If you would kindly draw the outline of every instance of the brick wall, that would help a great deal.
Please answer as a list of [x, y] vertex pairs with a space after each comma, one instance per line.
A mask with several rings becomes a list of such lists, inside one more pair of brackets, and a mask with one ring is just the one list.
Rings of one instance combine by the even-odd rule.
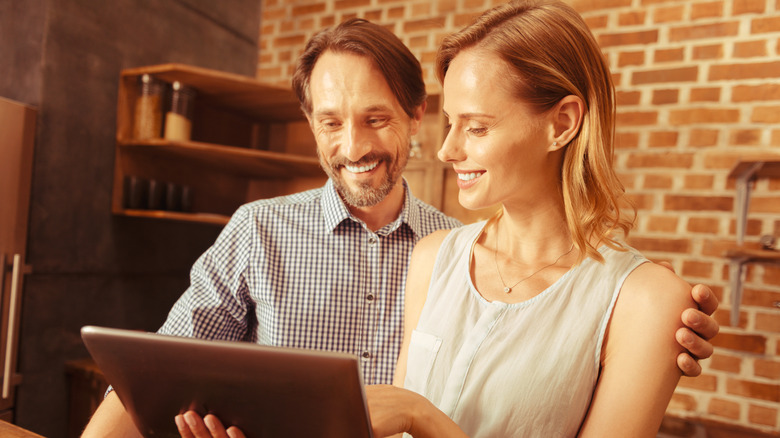
[[[668, 260], [688, 282], [709, 284], [723, 303], [716, 314], [722, 328], [713, 358], [703, 363], [704, 373], [696, 379], [683, 378], [669, 407], [670, 415], [732, 424], [763, 432], [780, 432], [780, 308], [780, 265], [748, 265], [738, 326], [729, 326], [728, 264], [723, 252], [735, 243], [734, 181], [727, 178], [730, 169], [740, 157], [780, 152], [780, 0], [574, 0], [570, 3], [584, 16], [602, 46], [614, 75], [618, 93], [617, 164], [621, 177], [639, 209], [639, 220], [630, 242], [654, 260]], [[288, 85], [294, 62], [306, 40], [318, 29], [357, 15], [385, 25], [401, 37], [423, 63], [429, 93], [441, 90], [431, 69], [439, 40], [497, 1], [469, 0], [396, 1], [392, 0], [264, 0], [257, 77], [266, 82]], [[780, 180], [760, 180], [755, 184], [748, 219], [746, 242], [755, 247], [761, 234], [780, 236]]]

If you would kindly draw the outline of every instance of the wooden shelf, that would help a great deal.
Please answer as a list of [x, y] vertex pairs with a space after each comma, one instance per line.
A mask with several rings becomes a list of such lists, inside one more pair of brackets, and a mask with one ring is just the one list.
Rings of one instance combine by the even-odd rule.
[[740, 247], [737, 247], [727, 250], [726, 255], [727, 258], [736, 259], [741, 259], [748, 262], [759, 263], [767, 262], [768, 263], [775, 263], [780, 262], [780, 251], [776, 250], [769, 250]]
[[143, 141], [119, 141], [119, 146], [125, 152], [159, 157], [163, 159], [178, 159], [182, 165], [195, 164], [249, 177], [264, 179], [287, 179], [299, 176], [320, 176], [324, 175], [317, 158], [276, 152], [190, 141], [186, 142], [156, 139]]
[[158, 210], [147, 210], [123, 209], [115, 214], [124, 216], [179, 221], [187, 222], [204, 223], [225, 226], [228, 222], [231, 216], [218, 214], [202, 213], [193, 213], [177, 212]]

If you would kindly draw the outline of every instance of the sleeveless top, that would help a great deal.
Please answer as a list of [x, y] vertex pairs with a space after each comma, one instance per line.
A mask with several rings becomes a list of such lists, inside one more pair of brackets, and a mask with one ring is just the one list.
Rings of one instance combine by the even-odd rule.
[[576, 435], [588, 409], [599, 373], [601, 351], [607, 325], [621, 286], [630, 272], [647, 260], [634, 249], [626, 246], [627, 251], [618, 251], [605, 246], [598, 250], [606, 260], [603, 264], [589, 258], [563, 275], [558, 281], [532, 299], [519, 303], [488, 302], [476, 290], [471, 279], [469, 265], [471, 250], [486, 222], [483, 221], [452, 230], [444, 240], [437, 256], [427, 297], [416, 330], [412, 333], [404, 386], [424, 396], [451, 418], [471, 437], [572, 437]]

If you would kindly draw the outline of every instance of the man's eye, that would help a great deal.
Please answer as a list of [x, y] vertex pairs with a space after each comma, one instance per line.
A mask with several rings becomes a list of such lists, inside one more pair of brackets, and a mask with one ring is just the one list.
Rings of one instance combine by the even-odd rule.
[[467, 131], [468, 132], [471, 134], [476, 135], [483, 135], [487, 132], [487, 128], [468, 128]]
[[341, 123], [337, 121], [326, 120], [321, 122], [321, 125], [325, 127], [330, 129], [334, 129], [340, 127]]
[[376, 126], [381, 125], [386, 122], [387, 119], [383, 118], [372, 118], [367, 121], [368, 125], [372, 126]]

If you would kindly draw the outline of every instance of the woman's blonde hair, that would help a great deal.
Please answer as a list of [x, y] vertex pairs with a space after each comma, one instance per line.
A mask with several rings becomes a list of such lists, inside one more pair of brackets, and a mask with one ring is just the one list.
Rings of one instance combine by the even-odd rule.
[[[553, 0], [517, 0], [498, 6], [484, 13], [470, 25], [444, 39], [437, 56], [436, 65], [438, 79], [442, 82], [451, 62], [460, 51], [471, 47], [494, 53], [507, 62], [512, 73], [506, 85], [518, 98], [529, 103], [541, 113], [552, 108], [565, 96], [574, 95], [582, 99], [586, 107], [580, 131], [566, 147], [560, 178], [562, 194], [567, 222], [574, 242], [580, 250], [580, 261], [588, 256], [600, 261], [604, 260], [591, 241], [599, 241], [617, 249], [622, 249], [615, 231], [626, 236], [633, 225], [635, 214], [625, 197], [625, 190], [613, 168], [613, 151], [615, 112], [614, 89], [610, 72], [595, 38], [579, 14], [566, 4]], [[628, 214], [621, 209], [630, 207]]]

